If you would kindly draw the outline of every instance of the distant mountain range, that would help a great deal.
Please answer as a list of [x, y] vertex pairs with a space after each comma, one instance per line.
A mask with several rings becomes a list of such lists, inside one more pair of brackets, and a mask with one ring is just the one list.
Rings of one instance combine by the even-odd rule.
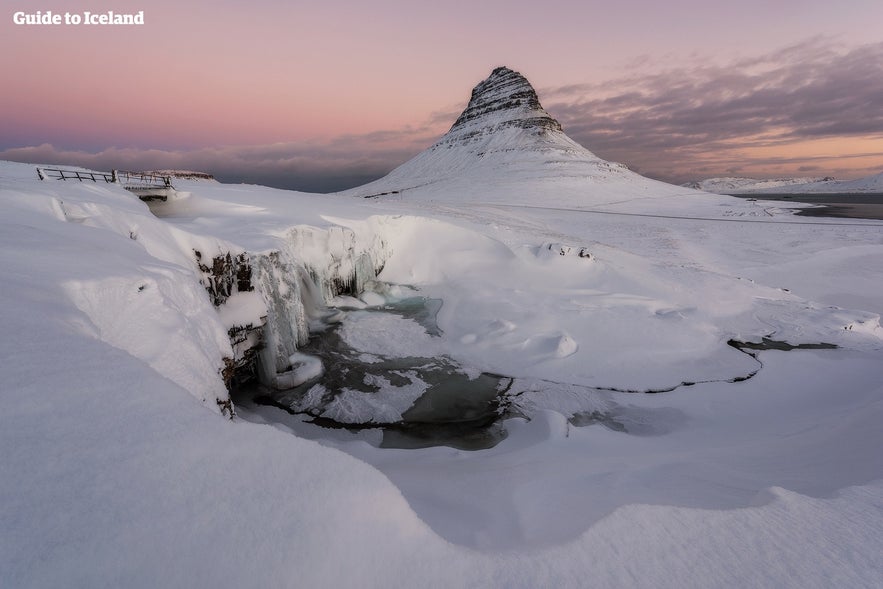
[[696, 189], [718, 194], [840, 194], [863, 193], [883, 193], [883, 172], [855, 180], [839, 181], [831, 177], [803, 177], [793, 178], [759, 179], [736, 177], [712, 178], [683, 184], [684, 187]]

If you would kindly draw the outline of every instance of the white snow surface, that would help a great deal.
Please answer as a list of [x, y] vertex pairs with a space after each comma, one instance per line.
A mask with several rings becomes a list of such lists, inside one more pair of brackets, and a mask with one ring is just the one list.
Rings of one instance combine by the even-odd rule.
[[825, 194], [850, 194], [867, 193], [878, 194], [883, 193], [883, 172], [852, 180], [837, 180], [828, 178], [810, 177], [767, 179], [758, 179], [734, 177], [714, 178], [688, 183], [686, 186], [717, 194], [810, 194], [814, 193]]
[[[737, 587], [875, 587], [883, 574], [883, 297], [883, 222], [794, 218], [790, 210], [653, 182], [594, 156], [558, 132], [543, 135], [512, 128], [428, 151], [372, 185], [340, 195], [313, 195], [242, 185], [176, 180], [179, 197], [151, 208], [115, 185], [39, 181], [32, 166], [0, 162], [0, 283], [3, 344], [0, 479], [0, 585], [12, 587], [180, 586]], [[423, 295], [444, 300], [437, 318], [442, 335], [430, 337], [413, 321], [353, 310], [341, 326], [349, 343], [368, 355], [445, 354], [468, 368], [515, 377], [511, 391], [526, 417], [507, 420], [508, 437], [492, 449], [470, 452], [440, 447], [412, 451], [378, 448], [373, 434], [325, 430], [273, 407], [243, 406], [232, 422], [218, 414], [228, 397], [219, 371], [230, 350], [226, 329], [267, 310], [254, 295], [231, 299], [219, 313], [199, 282], [192, 250], [276, 255], [277, 263], [341, 269], [366, 255], [385, 262], [379, 280], [414, 287]], [[333, 408], [342, 419], [362, 411], [400, 415], [426, 385], [413, 376], [410, 389], [376, 407], [347, 407], [366, 398], [343, 396]], [[798, 344], [834, 343], [838, 349], [762, 350], [754, 358], [727, 344], [729, 340], [760, 342], [763, 337]], [[317, 363], [290, 352], [276, 370], [314, 376]], [[593, 416], [593, 425], [576, 426], [579, 416]]]

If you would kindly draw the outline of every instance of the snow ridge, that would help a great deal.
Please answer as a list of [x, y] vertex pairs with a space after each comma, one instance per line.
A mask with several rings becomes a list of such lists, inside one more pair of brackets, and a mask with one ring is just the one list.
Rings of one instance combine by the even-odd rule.
[[782, 187], [796, 185], [804, 185], [817, 182], [827, 182], [834, 179], [829, 177], [799, 177], [789, 178], [759, 179], [743, 177], [720, 177], [688, 182], [682, 186], [690, 188], [718, 194], [727, 194], [758, 191], [773, 192]]
[[683, 186], [719, 194], [793, 194], [797, 193], [806, 194], [812, 193], [827, 194], [883, 193], [883, 172], [853, 180], [838, 181], [831, 177], [808, 177], [765, 179], [741, 178], [712, 178], [684, 184]]

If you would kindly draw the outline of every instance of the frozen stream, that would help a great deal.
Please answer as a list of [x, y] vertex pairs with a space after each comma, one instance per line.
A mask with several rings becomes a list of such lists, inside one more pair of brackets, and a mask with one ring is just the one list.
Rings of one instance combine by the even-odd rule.
[[[281, 409], [289, 415], [277, 413], [267, 421], [285, 425], [316, 439], [360, 439], [380, 448], [414, 449], [447, 446], [461, 450], [491, 449], [508, 436], [504, 422], [511, 417], [529, 417], [550, 409], [562, 414], [573, 427], [600, 425], [617, 432], [640, 436], [663, 435], [684, 426], [684, 412], [670, 408], [646, 408], [628, 402], [630, 391], [595, 388], [543, 380], [505, 377], [463, 366], [444, 353], [441, 344], [443, 334], [436, 319], [444, 301], [415, 294], [406, 288], [396, 286], [399, 297], [367, 293], [371, 306], [356, 298], [340, 297], [323, 329], [313, 332], [308, 343], [292, 356], [292, 374], [303, 375], [296, 386], [281, 390], [253, 384], [236, 392], [234, 400], [247, 420], [261, 413], [268, 417], [263, 407]], [[838, 346], [826, 343], [791, 345], [764, 337], [761, 344], [731, 340], [728, 344], [755, 359], [760, 369], [757, 353], [762, 350], [834, 349]], [[756, 372], [723, 382], [737, 383], [753, 377]]]
[[511, 385], [511, 379], [480, 372], [461, 365], [439, 352], [440, 331], [435, 318], [443, 301], [419, 296], [411, 296], [363, 308], [342, 306], [336, 322], [312, 336], [309, 343], [301, 348], [293, 363], [302, 366], [307, 375], [319, 359], [324, 369], [294, 388], [278, 390], [257, 386], [246, 388], [237, 395], [237, 405], [252, 404], [274, 406], [311, 420], [313, 424], [332, 429], [382, 431], [382, 439], [371, 438], [378, 446], [394, 448], [417, 448], [441, 445], [470, 450], [492, 447], [506, 436], [500, 422], [500, 394]]

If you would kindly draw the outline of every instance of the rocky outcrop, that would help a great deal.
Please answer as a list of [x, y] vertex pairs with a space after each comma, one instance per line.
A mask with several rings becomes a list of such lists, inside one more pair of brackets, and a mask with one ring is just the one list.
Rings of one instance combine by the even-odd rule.
[[[210, 263], [201, 251], [194, 249], [197, 266], [202, 274], [200, 281], [208, 293], [214, 306], [219, 308], [225, 305], [232, 296], [238, 293], [247, 293], [255, 291], [252, 281], [252, 267], [249, 255], [245, 252], [234, 255], [229, 251], [212, 257]], [[244, 382], [257, 376], [257, 367], [258, 353], [262, 347], [266, 316], [257, 319], [226, 326], [228, 335], [233, 352], [233, 357], [225, 357], [221, 375], [229, 391], [238, 382]], [[226, 407], [221, 407], [223, 413]], [[230, 411], [232, 416], [232, 405]]]
[[169, 170], [159, 170], [143, 172], [145, 174], [152, 174], [190, 180], [209, 180], [214, 181], [215, 179], [211, 173], [188, 170]]
[[495, 68], [490, 76], [475, 86], [468, 105], [449, 131], [452, 135], [464, 132], [473, 132], [483, 127], [491, 127], [495, 129], [506, 127], [513, 127], [551, 131], [562, 131], [562, 126], [544, 110], [534, 89], [524, 76], [506, 67]]
[[216, 307], [222, 305], [235, 292], [249, 292], [253, 290], [251, 279], [252, 271], [249, 260], [248, 255], [244, 252], [233, 257], [230, 252], [212, 258], [210, 267], [203, 258], [203, 254], [198, 250], [194, 250], [198, 267], [204, 276], [200, 281], [206, 289]]

